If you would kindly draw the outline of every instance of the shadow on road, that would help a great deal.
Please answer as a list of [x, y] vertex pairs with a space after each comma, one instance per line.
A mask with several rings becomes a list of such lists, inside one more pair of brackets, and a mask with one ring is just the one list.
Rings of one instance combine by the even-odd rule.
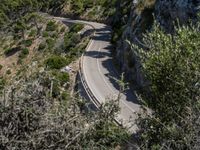
[[[119, 81], [121, 77], [119, 76], [121, 76], [120, 73], [116, 72], [116, 70], [114, 68], [113, 61], [112, 63], [112, 58], [108, 59], [102, 62], [103, 67], [110, 73], [106, 74], [105, 75], [116, 90], [120, 90]], [[136, 96], [131, 89], [128, 88], [128, 86], [126, 87], [127, 89], [123, 92], [126, 97], [126, 100], [129, 101], [130, 101], [136, 104], [139, 104], [139, 102]], [[126, 82], [125, 80], [124, 82]]]
[[98, 53], [100, 52], [93, 50], [95, 51], [89, 51], [85, 52], [84, 56], [86, 56], [96, 58], [104, 58], [110, 55], [110, 54], [106, 52], [102, 52]]
[[[113, 65], [112, 54], [112, 48], [114, 48], [110, 45], [108, 46], [106, 48], [106, 46], [102, 48], [104, 51], [92, 50], [85, 52], [85, 56], [90, 57], [97, 59], [98, 59], [99, 63], [101, 63], [104, 69], [106, 69], [108, 73], [103, 75], [105, 75], [105, 76], [115, 89], [119, 91], [120, 89], [119, 84], [118, 80], [119, 81], [121, 77], [121, 73], [118, 72], [115, 68], [114, 63]], [[129, 101], [130, 101], [136, 104], [140, 104], [139, 103], [136, 96], [131, 89], [128, 89], [124, 91], [124, 95], [126, 96], [126, 100]]]

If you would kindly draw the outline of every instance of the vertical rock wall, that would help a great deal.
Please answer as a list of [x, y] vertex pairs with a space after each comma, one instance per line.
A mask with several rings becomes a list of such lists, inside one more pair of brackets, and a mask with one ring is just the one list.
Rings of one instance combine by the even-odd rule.
[[135, 54], [134, 50], [132, 50], [130, 46], [126, 40], [130, 41], [132, 43], [136, 44], [141, 47], [145, 47], [142, 42], [142, 34], [146, 32], [147, 30], [151, 30], [151, 27], [155, 19], [159, 23], [164, 30], [169, 33], [172, 33], [174, 28], [174, 22], [179, 20], [179, 24], [187, 24], [190, 19], [195, 20], [199, 8], [200, 0], [133, 0], [130, 13], [129, 18], [122, 35], [121, 39], [118, 41], [116, 55], [121, 71], [126, 73], [126, 79], [134, 82], [135, 88], [141, 88], [145, 86], [145, 82], [141, 72], [141, 66], [139, 60]]

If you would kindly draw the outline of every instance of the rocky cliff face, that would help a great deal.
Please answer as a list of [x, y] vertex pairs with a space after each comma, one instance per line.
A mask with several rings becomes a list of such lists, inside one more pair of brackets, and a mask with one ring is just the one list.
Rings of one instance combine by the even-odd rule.
[[131, 4], [131, 10], [128, 21], [126, 25], [121, 38], [117, 44], [117, 51], [116, 56], [118, 60], [121, 71], [125, 72], [127, 79], [133, 81], [137, 88], [140, 88], [146, 85], [145, 84], [144, 79], [141, 73], [141, 66], [139, 60], [136, 55], [134, 51], [131, 47], [126, 40], [130, 41], [130, 42], [139, 45], [137, 46], [146, 47], [142, 42], [142, 34], [148, 30], [150, 30], [155, 19], [166, 32], [172, 33], [174, 28], [174, 23], [179, 19], [179, 24], [183, 24], [187, 23], [191, 19], [195, 21], [197, 14], [199, 8], [200, 0], [133, 0]]
[[155, 4], [155, 15], [156, 19], [161, 25], [161, 26], [169, 32], [172, 32], [173, 30], [173, 21], [176, 21], [178, 18], [180, 22], [182, 24], [183, 24], [187, 23], [189, 19], [195, 19], [197, 13], [200, 0], [158, 0]]

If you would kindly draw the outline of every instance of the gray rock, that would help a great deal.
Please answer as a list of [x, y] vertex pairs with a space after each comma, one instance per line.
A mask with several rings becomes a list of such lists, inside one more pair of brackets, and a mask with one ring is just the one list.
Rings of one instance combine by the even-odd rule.
[[198, 10], [199, 10], [200, 0], [157, 0], [154, 6], [149, 8], [149, 7], [144, 8], [141, 13], [136, 12], [137, 4], [141, 1], [137, 0], [133, 0], [131, 4], [132, 8], [126, 26], [122, 35], [121, 40], [118, 41], [117, 46], [117, 51], [116, 55], [122, 72], [125, 72], [127, 79], [134, 81], [135, 85], [140, 88], [146, 86], [146, 83], [141, 72], [141, 65], [137, 57], [136, 52], [134, 52], [129, 45], [126, 40], [128, 40], [133, 43], [141, 47], [146, 48], [142, 43], [142, 33], [146, 30], [151, 30], [151, 26], [155, 19], [167, 33], [172, 33], [174, 28], [174, 21], [179, 20], [179, 24], [186, 24], [190, 20], [195, 20]]

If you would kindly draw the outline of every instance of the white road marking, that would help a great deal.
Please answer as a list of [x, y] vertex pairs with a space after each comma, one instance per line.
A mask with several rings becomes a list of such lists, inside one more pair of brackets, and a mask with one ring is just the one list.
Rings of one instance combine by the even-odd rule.
[[[96, 59], [98, 67], [98, 70], [101, 76], [102, 79], [103, 77], [103, 80], [110, 90], [114, 93], [116, 92], [112, 89], [103, 76], [103, 72], [102, 74], [100, 67], [99, 60], [97, 57]], [[100, 52], [101, 48], [99, 48], [98, 52], [98, 56], [100, 56]]]

